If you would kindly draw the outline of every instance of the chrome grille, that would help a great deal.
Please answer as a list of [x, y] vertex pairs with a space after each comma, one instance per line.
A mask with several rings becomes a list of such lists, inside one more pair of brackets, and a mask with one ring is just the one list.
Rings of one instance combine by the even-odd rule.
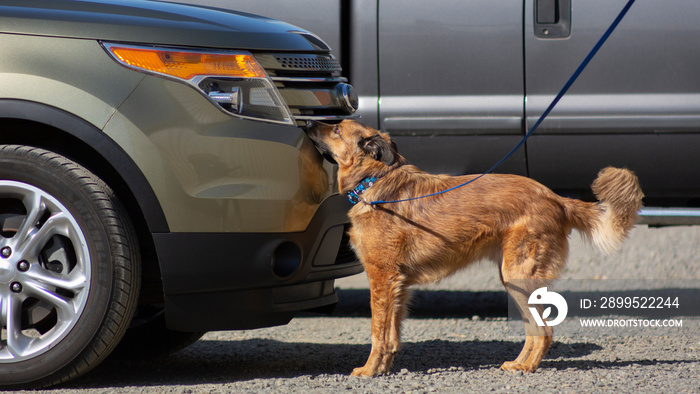
[[349, 108], [343, 94], [343, 87], [348, 81], [340, 75], [342, 70], [338, 61], [330, 54], [255, 53], [255, 57], [264, 68], [275, 84], [297, 121], [298, 125], [303, 126], [308, 119], [325, 120], [337, 120], [353, 116], [353, 110]]

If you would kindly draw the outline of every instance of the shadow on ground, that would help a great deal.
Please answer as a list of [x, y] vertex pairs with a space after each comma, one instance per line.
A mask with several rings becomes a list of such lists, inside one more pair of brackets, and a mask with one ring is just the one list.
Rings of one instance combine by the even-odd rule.
[[[481, 317], [508, 317], [508, 297], [506, 291], [496, 292], [484, 292], [429, 290], [413, 290], [411, 299], [409, 316], [415, 318], [448, 318], [471, 317], [477, 315]], [[338, 289], [339, 302], [332, 316], [341, 317], [371, 317], [370, 302], [370, 293], [368, 289]]]
[[[129, 360], [110, 358], [86, 376], [61, 388], [112, 388], [136, 386], [167, 386], [229, 383], [254, 379], [287, 378], [333, 374], [347, 375], [356, 367], [364, 364], [370, 349], [369, 345], [323, 344], [311, 343], [292, 343], [266, 339], [251, 339], [242, 341], [200, 341], [182, 352], [156, 360]], [[418, 343], [410, 342], [404, 344], [394, 363], [394, 371], [405, 369], [411, 372], [426, 372], [431, 369], [457, 367], [465, 370], [492, 369], [497, 370], [503, 361], [514, 358], [521, 350], [522, 342], [492, 341], [475, 341], [453, 342], [441, 340], [433, 340]], [[581, 343], [567, 344], [557, 343], [547, 358], [579, 358], [601, 349], [598, 345]], [[586, 361], [548, 361], [542, 367], [571, 368], [600, 368], [602, 363]], [[629, 364], [621, 361], [608, 363], [608, 366]]]

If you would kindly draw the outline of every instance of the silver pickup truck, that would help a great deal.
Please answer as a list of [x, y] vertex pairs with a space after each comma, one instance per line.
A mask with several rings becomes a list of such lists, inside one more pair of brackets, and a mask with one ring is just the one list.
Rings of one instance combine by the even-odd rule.
[[[350, 82], [359, 91], [361, 121], [390, 133], [404, 156], [426, 171], [456, 174], [483, 172], [500, 159], [523, 137], [626, 3], [622, 0], [525, 0], [521, 1], [459, 0], [422, 1], [390, 0], [290, 1], [182, 0], [188, 2], [235, 9], [278, 18], [315, 32], [333, 48]], [[598, 169], [608, 165], [629, 167], [639, 175], [646, 197], [642, 220], [648, 224], [700, 224], [700, 116], [700, 23], [700, 1], [678, 0], [671, 2], [637, 2], [573, 87], [522, 149], [497, 171], [529, 175], [560, 193], [583, 198], [591, 198], [589, 186]]]

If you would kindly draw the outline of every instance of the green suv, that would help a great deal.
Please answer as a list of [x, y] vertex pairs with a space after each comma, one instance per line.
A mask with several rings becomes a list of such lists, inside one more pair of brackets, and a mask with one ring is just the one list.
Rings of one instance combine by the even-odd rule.
[[42, 387], [74, 378], [93, 368], [118, 346], [122, 352], [157, 353], [184, 347], [209, 330], [244, 329], [284, 324], [301, 311], [329, 311], [337, 301], [333, 279], [362, 271], [346, 240], [348, 202], [336, 194], [334, 167], [325, 162], [303, 131], [306, 120], [334, 121], [353, 116], [358, 100], [327, 45], [313, 34], [282, 22], [251, 15], [167, 3], [134, 1], [0, 0], [0, 387]]

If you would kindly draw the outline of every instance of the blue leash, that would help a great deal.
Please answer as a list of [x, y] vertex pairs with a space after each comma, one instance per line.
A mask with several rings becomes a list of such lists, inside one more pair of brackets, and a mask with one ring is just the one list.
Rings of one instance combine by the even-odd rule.
[[494, 165], [485, 172], [467, 182], [442, 191], [426, 195], [399, 200], [387, 201], [379, 200], [365, 203], [371, 205], [397, 203], [415, 200], [434, 196], [449, 192], [467, 185], [490, 173], [516, 152], [527, 140], [540, 125], [560, 100], [566, 93], [585, 68], [612, 33], [621, 21], [636, 0], [628, 0], [628, 2], [610, 26], [569, 79], [537, 121], [514, 148]]

